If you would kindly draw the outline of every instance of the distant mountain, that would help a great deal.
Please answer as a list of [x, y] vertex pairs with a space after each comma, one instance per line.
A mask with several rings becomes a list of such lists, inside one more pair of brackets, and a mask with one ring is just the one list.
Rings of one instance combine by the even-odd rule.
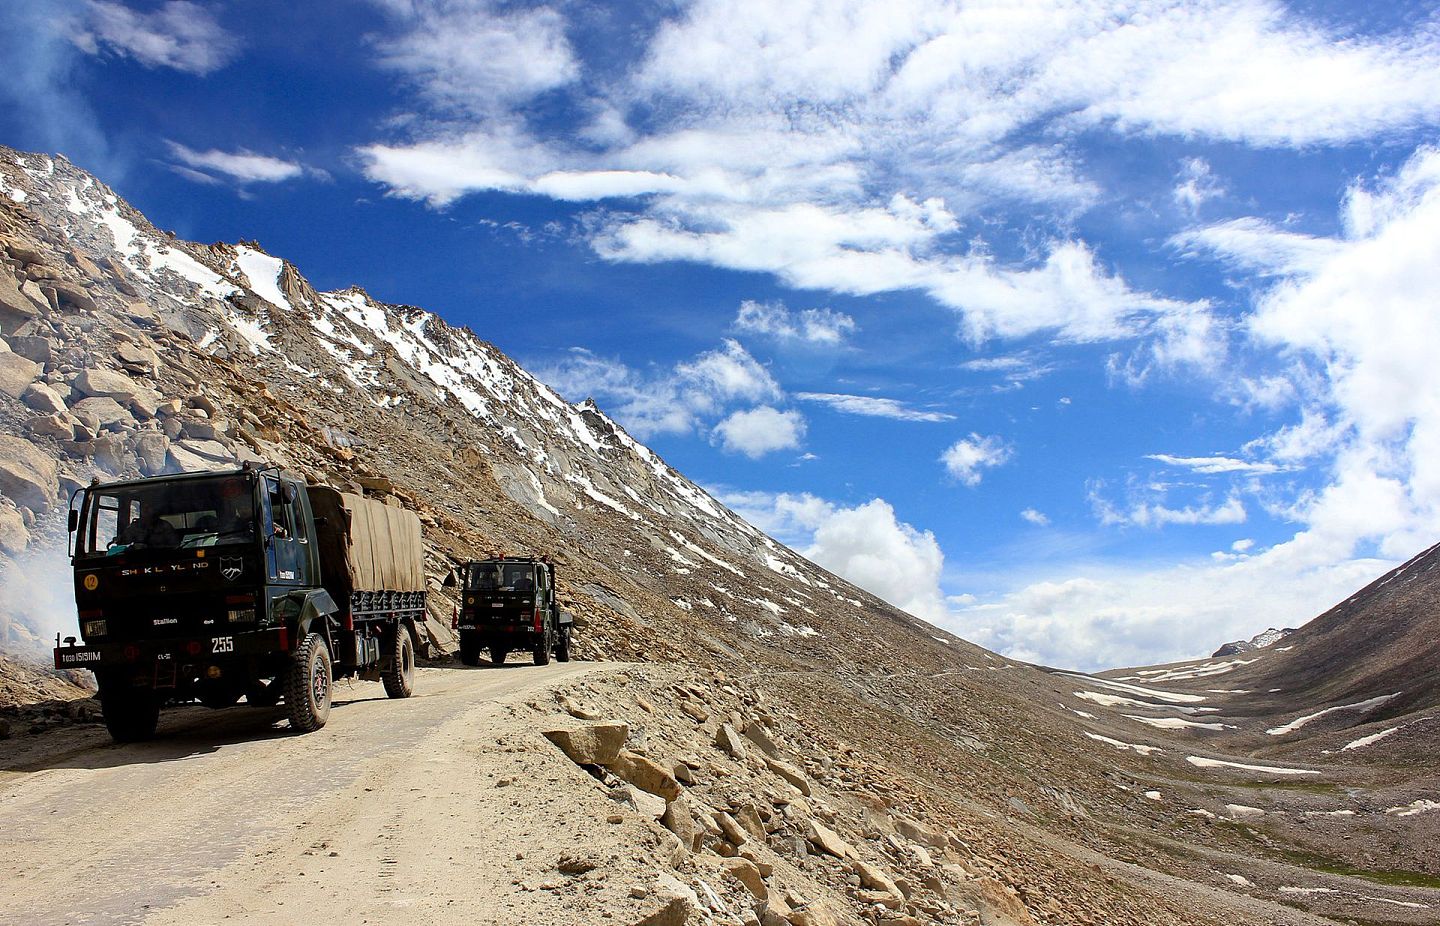
[[1268, 647], [1296, 632], [1294, 628], [1277, 629], [1272, 627], [1266, 630], [1247, 641], [1236, 641], [1224, 644], [1212, 654], [1212, 658], [1226, 657]]

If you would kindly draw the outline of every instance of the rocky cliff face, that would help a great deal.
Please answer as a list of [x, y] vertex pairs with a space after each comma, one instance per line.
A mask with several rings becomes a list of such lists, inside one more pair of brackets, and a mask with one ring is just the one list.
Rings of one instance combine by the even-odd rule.
[[[68, 493], [91, 480], [269, 460], [316, 481], [396, 499], [420, 513], [425, 529], [432, 612], [427, 641], [437, 657], [450, 648], [450, 600], [440, 582], [453, 563], [489, 551], [552, 553], [557, 559], [562, 597], [579, 620], [578, 655], [686, 665], [690, 674], [657, 676], [631, 725], [653, 724], [674, 751], [719, 750], [730, 764], [691, 795], [708, 838], [690, 841], [710, 863], [753, 840], [765, 850], [730, 866], [737, 877], [786, 870], [826, 896], [824, 920], [794, 897], [782, 923], [1132, 923], [1317, 922], [1289, 907], [1354, 911], [1355, 886], [1332, 872], [1312, 894], [1282, 890], [1323, 877], [1320, 870], [1269, 856], [1270, 835], [1246, 839], [1212, 821], [1262, 800], [1236, 770], [1258, 767], [1245, 753], [1215, 772], [1212, 762], [1228, 726], [1206, 705], [1112, 689], [1113, 682], [1051, 674], [984, 651], [888, 606], [773, 541], [728, 511], [589, 403], [569, 404], [478, 336], [418, 308], [380, 303], [359, 289], [318, 293], [295, 267], [251, 244], [194, 245], [159, 231], [98, 180], [60, 158], [0, 150], [0, 649], [42, 655], [54, 633], [75, 628], [63, 524]], [[1420, 922], [1434, 898], [1406, 886], [1361, 911], [1367, 919]], [[1379, 804], [1368, 824], [1393, 835], [1395, 865], [1415, 866], [1427, 843], [1424, 831], [1398, 831]], [[717, 900], [706, 915], [714, 922], [754, 922], [761, 914]], [[828, 789], [799, 816], [789, 816], [796, 797], [779, 786]], [[1348, 764], [1322, 773], [1352, 788], [1366, 779]], [[1135, 864], [1181, 876], [1179, 881], [1142, 874]], [[1252, 877], [1216, 878], [1219, 863]], [[726, 833], [722, 812], [750, 834]], [[1141, 684], [1169, 683], [1153, 672]]]

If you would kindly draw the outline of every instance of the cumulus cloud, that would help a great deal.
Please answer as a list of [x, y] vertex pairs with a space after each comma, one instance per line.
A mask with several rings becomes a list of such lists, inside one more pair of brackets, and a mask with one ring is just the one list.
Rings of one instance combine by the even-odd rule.
[[743, 454], [752, 459], [758, 459], [772, 452], [799, 447], [807, 426], [802, 415], [795, 410], [781, 411], [769, 406], [761, 406], [757, 408], [733, 412], [713, 428], [712, 437], [726, 452]]
[[741, 304], [734, 325], [741, 330], [769, 336], [783, 342], [797, 342], [817, 346], [837, 346], [843, 344], [847, 337], [858, 329], [852, 317], [828, 308], [810, 308], [796, 312], [789, 309], [781, 302], [761, 302], [746, 300]]
[[938, 422], [953, 420], [955, 415], [937, 411], [917, 409], [892, 398], [826, 393], [802, 392], [794, 394], [796, 399], [822, 404], [843, 413], [865, 416], [888, 418], [901, 421]]
[[252, 152], [245, 149], [229, 152], [214, 149], [198, 151], [176, 142], [169, 142], [168, 145], [173, 156], [188, 169], [185, 173], [200, 182], [214, 182], [217, 175], [241, 184], [254, 183], [274, 183], [296, 178], [310, 172], [302, 164]]
[[933, 534], [899, 520], [892, 505], [880, 498], [852, 507], [836, 504], [807, 493], [799, 494], [727, 491], [721, 488], [715, 492], [726, 505], [763, 530], [795, 548], [811, 560], [895, 606], [931, 622], [944, 620], [947, 610], [939, 585], [945, 558]]
[[241, 43], [220, 25], [213, 7], [186, 0], [168, 0], [152, 11], [141, 12], [109, 0], [90, 0], [73, 28], [71, 39], [78, 48], [91, 55], [109, 54], [134, 60], [147, 67], [164, 67], [203, 76], [223, 68], [238, 56]]
[[972, 432], [968, 437], [957, 441], [942, 454], [941, 460], [949, 474], [967, 486], [976, 487], [983, 478], [982, 470], [1003, 465], [1013, 456], [1013, 450], [997, 436], [982, 436]]
[[607, 406], [607, 412], [642, 440], [662, 433], [692, 433], [734, 404], [773, 401], [782, 397], [782, 390], [769, 372], [735, 340], [726, 339], [721, 346], [665, 369], [636, 370], [617, 360], [604, 358], [584, 349], [574, 349], [560, 362], [532, 365], [538, 377], [571, 399], [594, 397]]
[[1047, 526], [1051, 523], [1048, 516], [1034, 508], [1026, 508], [1020, 512], [1020, 517], [1027, 522], [1036, 526]]

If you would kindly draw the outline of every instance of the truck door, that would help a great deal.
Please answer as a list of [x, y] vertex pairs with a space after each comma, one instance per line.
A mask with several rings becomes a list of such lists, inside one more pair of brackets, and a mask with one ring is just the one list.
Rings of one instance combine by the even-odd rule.
[[268, 475], [264, 477], [263, 505], [265, 521], [264, 528], [267, 538], [267, 563], [270, 579], [278, 585], [303, 585], [310, 582], [310, 571], [309, 539], [302, 504], [303, 493], [295, 482]]

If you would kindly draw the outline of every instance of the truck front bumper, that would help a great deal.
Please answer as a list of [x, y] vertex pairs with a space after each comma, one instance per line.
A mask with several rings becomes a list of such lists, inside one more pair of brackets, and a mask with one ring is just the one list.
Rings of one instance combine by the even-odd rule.
[[102, 669], [140, 666], [147, 663], [162, 662], [179, 665], [222, 662], [237, 657], [247, 657], [288, 652], [291, 645], [290, 635], [285, 627], [209, 636], [151, 639], [128, 642], [64, 645], [54, 648], [55, 667], [59, 669]]

